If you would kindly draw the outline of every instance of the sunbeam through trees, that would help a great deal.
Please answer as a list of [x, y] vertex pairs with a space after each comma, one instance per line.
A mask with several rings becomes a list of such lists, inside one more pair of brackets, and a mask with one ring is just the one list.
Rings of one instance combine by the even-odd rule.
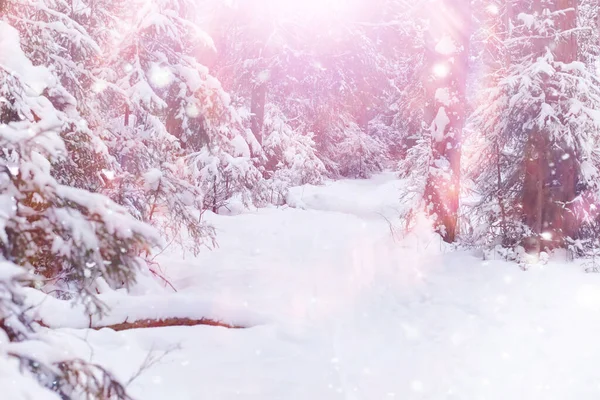
[[[354, 308], [368, 285], [389, 280], [381, 294], [427, 284], [426, 273], [402, 261], [404, 255], [418, 266], [429, 265], [416, 255], [440, 250], [440, 261], [448, 252], [504, 262], [528, 270], [561, 255], [592, 273], [600, 270], [597, 257], [600, 241], [600, 6], [591, 0], [0, 0], [0, 382], [8, 382], [7, 399], [148, 399], [139, 385], [130, 389], [126, 372], [58, 339], [65, 329], [162, 329], [174, 325], [206, 325], [212, 330], [275, 323], [277, 312], [307, 320]], [[277, 298], [252, 304], [238, 296], [248, 290], [292, 296], [278, 288], [289, 284], [307, 296], [276, 307]], [[283, 272], [302, 251], [282, 239], [305, 231], [306, 259], [306, 275]], [[426, 397], [423, 383], [416, 378], [406, 385], [417, 398], [479, 398], [477, 390], [466, 397]], [[282, 247], [247, 247], [264, 234]], [[346, 392], [353, 382], [337, 367], [335, 375]], [[581, 304], [595, 308], [599, 296], [585, 294]], [[376, 399], [375, 392], [357, 390], [354, 399]], [[293, 398], [335, 399], [317, 391]], [[316, 292], [339, 289], [339, 300]], [[341, 224], [334, 233], [328, 221]], [[144, 375], [138, 370], [129, 383]]]

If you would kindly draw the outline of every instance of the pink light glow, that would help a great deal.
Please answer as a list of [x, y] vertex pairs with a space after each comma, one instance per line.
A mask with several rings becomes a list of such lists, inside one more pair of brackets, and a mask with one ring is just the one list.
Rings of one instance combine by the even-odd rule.
[[301, 1], [291, 0], [264, 0], [271, 9], [276, 10], [284, 14], [291, 13], [314, 14], [327, 14], [331, 12], [342, 10], [346, 7], [348, 2], [345, 0], [305, 0]]
[[263, 5], [267, 8], [270, 14], [276, 19], [284, 20], [291, 19], [317, 19], [321, 20], [326, 19], [336, 19], [343, 18], [353, 11], [358, 3], [357, 0], [262, 0]]
[[450, 72], [449, 66], [447, 64], [443, 63], [439, 63], [439, 64], [434, 65], [433, 70], [434, 71], [432, 71], [435, 76], [439, 78], [443, 78], [447, 77]]

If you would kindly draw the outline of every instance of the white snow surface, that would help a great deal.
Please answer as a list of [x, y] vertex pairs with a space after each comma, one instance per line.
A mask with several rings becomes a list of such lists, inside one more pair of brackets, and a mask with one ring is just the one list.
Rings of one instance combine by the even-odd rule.
[[[142, 303], [179, 314], [213, 312], [238, 313], [256, 323], [252, 328], [235, 330], [206, 326], [157, 328], [116, 332], [109, 330], [63, 329], [47, 332], [54, 342], [65, 344], [69, 353], [105, 366], [126, 382], [135, 374], [148, 355], [171, 351], [128, 385], [133, 397], [146, 400], [247, 399], [259, 400], [498, 399], [597, 399], [600, 395], [600, 342], [600, 274], [584, 274], [580, 267], [556, 256], [546, 265], [522, 271], [516, 265], [498, 260], [484, 261], [464, 251], [451, 251], [425, 226], [409, 236], [392, 235], [386, 218], [392, 220], [402, 182], [385, 173], [366, 181], [341, 181], [320, 187], [308, 186], [292, 190], [288, 200], [296, 207], [260, 209], [232, 216], [207, 216], [217, 229], [219, 247], [194, 258], [171, 249], [158, 258], [178, 292], [175, 296], [166, 291], [137, 295], [114, 310], [113, 315], [143, 314]], [[52, 308], [38, 312], [52, 315]]]

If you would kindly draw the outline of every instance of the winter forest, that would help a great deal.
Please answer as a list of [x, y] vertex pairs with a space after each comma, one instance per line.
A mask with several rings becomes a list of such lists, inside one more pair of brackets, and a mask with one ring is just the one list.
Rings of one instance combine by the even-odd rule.
[[585, 0], [0, 0], [0, 385], [3, 399], [195, 400], [200, 399], [308, 400], [439, 399], [597, 399], [599, 395], [600, 265], [600, 2]]

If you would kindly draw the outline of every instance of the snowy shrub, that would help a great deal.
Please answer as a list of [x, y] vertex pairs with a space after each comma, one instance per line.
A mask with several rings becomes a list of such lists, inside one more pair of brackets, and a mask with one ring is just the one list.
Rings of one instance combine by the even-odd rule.
[[344, 127], [345, 136], [337, 148], [338, 155], [337, 162], [339, 170], [342, 176], [354, 178], [369, 178], [373, 172], [380, 172], [385, 164], [385, 147], [379, 140], [370, 136], [366, 133], [361, 131], [359, 127], [354, 123], [347, 123]]
[[102, 367], [79, 359], [71, 359], [45, 339], [43, 335], [34, 329], [35, 324], [25, 314], [26, 308], [24, 304], [21, 286], [31, 284], [30, 278], [23, 269], [9, 262], [0, 262], [0, 380], [5, 398], [13, 400], [40, 399], [72, 399], [76, 398], [130, 400], [125, 388], [112, 374]]
[[270, 204], [282, 204], [285, 200], [288, 188], [308, 184], [320, 184], [325, 174], [325, 167], [316, 154], [315, 145], [311, 134], [305, 134], [289, 125], [287, 119], [277, 107], [270, 105], [266, 108], [263, 132], [264, 136], [262, 147], [266, 161], [263, 167], [265, 180], [260, 196]]
[[318, 154], [332, 177], [366, 178], [375, 172], [381, 171], [386, 162], [386, 150], [382, 143], [377, 139], [362, 131], [351, 115], [346, 114], [332, 116], [320, 123], [317, 135], [317, 144]]
[[192, 175], [201, 186], [204, 193], [204, 200], [203, 209], [212, 211], [216, 213], [222, 207], [226, 206], [234, 196], [240, 195], [245, 203], [250, 203], [253, 189], [258, 183], [260, 179], [260, 173], [247, 156], [241, 155], [231, 155], [217, 147], [212, 149], [207, 147], [189, 156], [188, 158], [192, 168]]
[[107, 132], [106, 142], [115, 161], [113, 170], [103, 171], [105, 183], [103, 192], [116, 202], [126, 207], [133, 216], [158, 228], [168, 241], [177, 240], [197, 254], [203, 246], [211, 246], [214, 238], [213, 228], [202, 221], [200, 217], [203, 207], [204, 193], [194, 180], [184, 158], [177, 155], [182, 152], [177, 139], [160, 129], [163, 125], [155, 124], [156, 129], [149, 129], [141, 124], [134, 127], [124, 127], [120, 120], [116, 120]]

